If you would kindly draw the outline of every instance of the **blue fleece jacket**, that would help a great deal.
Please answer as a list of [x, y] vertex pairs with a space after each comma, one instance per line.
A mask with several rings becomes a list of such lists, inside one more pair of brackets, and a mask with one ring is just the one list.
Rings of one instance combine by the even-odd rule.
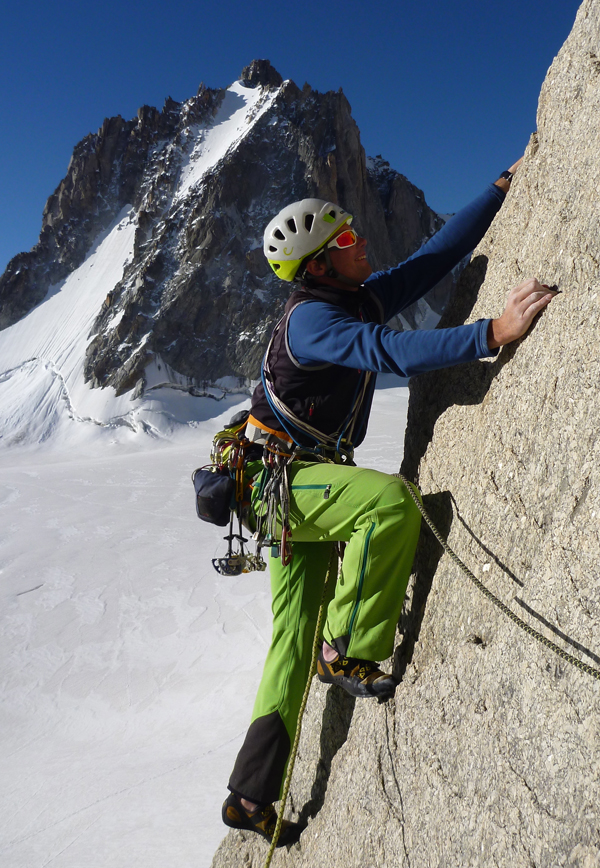
[[[365, 371], [396, 373], [403, 377], [495, 355], [498, 350], [490, 350], [487, 343], [488, 319], [455, 328], [398, 332], [386, 326], [363, 322], [351, 316], [339, 307], [329, 303], [316, 301], [300, 305], [293, 311], [289, 319], [288, 338], [291, 351], [300, 364], [310, 366], [328, 362]], [[422, 296], [434, 286], [474, 248], [484, 235], [505, 198], [504, 191], [491, 183], [483, 193], [448, 221], [441, 230], [408, 259], [392, 269], [372, 274], [364, 284], [378, 296], [383, 306], [385, 322]]]

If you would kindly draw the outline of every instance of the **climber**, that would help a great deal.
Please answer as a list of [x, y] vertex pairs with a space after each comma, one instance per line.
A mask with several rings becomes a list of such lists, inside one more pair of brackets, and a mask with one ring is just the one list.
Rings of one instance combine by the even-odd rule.
[[[310, 198], [285, 207], [265, 229], [264, 254], [280, 278], [298, 284], [286, 305], [284, 316], [275, 329], [264, 360], [263, 380], [254, 393], [245, 436], [281, 457], [297, 451], [289, 466], [289, 514], [292, 560], [270, 557], [274, 632], [247, 735], [235, 763], [222, 815], [227, 826], [255, 831], [271, 842], [277, 817], [273, 802], [279, 799], [309, 670], [316, 621], [332, 551], [338, 541], [346, 544], [340, 575], [329, 593], [317, 670], [319, 681], [338, 685], [355, 697], [391, 698], [398, 682], [376, 663], [390, 657], [419, 533], [420, 514], [400, 479], [352, 465], [352, 452], [365, 436], [377, 372], [391, 372], [405, 377], [498, 354], [498, 348], [521, 337], [555, 294], [532, 278], [510, 291], [503, 315], [454, 328], [397, 332], [384, 324], [428, 291], [477, 246], [501, 206], [520, 160], [452, 219], [415, 254], [392, 270], [373, 273], [366, 254], [367, 242], [351, 228], [352, 216], [334, 203]], [[296, 842], [303, 827], [284, 820], [278, 845]]]

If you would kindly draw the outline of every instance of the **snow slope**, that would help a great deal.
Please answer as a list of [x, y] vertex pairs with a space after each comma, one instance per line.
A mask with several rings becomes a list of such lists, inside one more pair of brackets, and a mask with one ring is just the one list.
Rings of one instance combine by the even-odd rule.
[[82, 265], [59, 284], [49, 290], [44, 301], [18, 322], [0, 333], [0, 443], [7, 446], [16, 443], [32, 444], [44, 442], [50, 438], [78, 442], [85, 427], [114, 428], [123, 425], [134, 431], [140, 428], [136, 418], [140, 403], [133, 405], [127, 396], [115, 397], [114, 390], [90, 390], [83, 377], [85, 350], [90, 338], [90, 330], [105, 298], [121, 278], [125, 264], [132, 255], [135, 229], [135, 214], [127, 207], [91, 249]]
[[[241, 404], [188, 398], [205, 405], [205, 420], [192, 429], [182, 424], [169, 440], [153, 440], [140, 433], [121, 443], [96, 438], [96, 428], [72, 420], [90, 438], [66, 452], [55, 439], [38, 448], [15, 447], [0, 451], [0, 589], [3, 598], [0, 626], [0, 772], [4, 785], [0, 799], [0, 861], [8, 868], [138, 868], [207, 868], [225, 831], [220, 820], [220, 806], [234, 759], [246, 730], [270, 635], [268, 575], [257, 573], [227, 580], [214, 573], [209, 559], [223, 552], [222, 531], [196, 519], [189, 472], [206, 460], [212, 436]], [[361, 450], [360, 463], [392, 471], [398, 468], [407, 390], [386, 379], [376, 394], [371, 436]]]
[[140, 440], [140, 447], [97, 444], [84, 455], [53, 450], [6, 450], [0, 457], [0, 513], [4, 530], [0, 545], [2, 677], [0, 690], [2, 757], [1, 864], [15, 868], [63, 866], [207, 865], [221, 835], [218, 811], [232, 756], [241, 737], [264, 656], [269, 628], [266, 577], [256, 574], [225, 583], [213, 570], [209, 559], [222, 551], [221, 531], [201, 524], [195, 516], [190, 471], [205, 460], [212, 433], [222, 423], [217, 417], [173, 444]]
[[225, 155], [230, 148], [238, 146], [255, 121], [269, 109], [278, 91], [267, 92], [261, 87], [253, 88], [244, 86], [239, 80], [228, 88], [212, 125], [207, 128], [197, 126], [194, 131], [194, 142], [188, 160], [182, 168], [175, 200], [183, 199], [189, 192]]

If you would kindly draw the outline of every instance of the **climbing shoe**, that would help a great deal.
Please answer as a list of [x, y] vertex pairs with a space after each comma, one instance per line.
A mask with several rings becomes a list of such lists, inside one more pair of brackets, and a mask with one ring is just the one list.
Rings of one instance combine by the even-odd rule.
[[322, 649], [317, 660], [317, 674], [320, 681], [326, 683], [337, 684], [354, 697], [375, 697], [383, 701], [390, 698], [394, 694], [397, 684], [396, 679], [391, 675], [383, 673], [375, 662], [356, 658], [337, 656], [331, 663], [324, 660]]
[[[232, 792], [222, 805], [222, 817], [224, 824], [232, 828], [256, 832], [267, 840], [269, 844], [272, 842], [278, 817], [272, 804], [265, 807], [260, 807], [251, 813], [245, 809], [236, 795]], [[277, 843], [277, 847], [293, 844], [297, 842], [304, 827], [299, 824], [283, 820], [279, 837]]]

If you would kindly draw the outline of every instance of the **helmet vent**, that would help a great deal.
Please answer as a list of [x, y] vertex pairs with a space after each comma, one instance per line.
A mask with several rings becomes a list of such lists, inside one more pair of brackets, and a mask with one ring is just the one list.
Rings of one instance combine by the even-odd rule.
[[316, 198], [306, 198], [283, 207], [267, 225], [264, 231], [262, 249], [271, 269], [277, 274], [278, 279], [291, 282], [302, 277], [306, 262], [322, 253], [326, 245], [336, 233], [352, 221], [352, 215], [343, 210], [335, 201]]

